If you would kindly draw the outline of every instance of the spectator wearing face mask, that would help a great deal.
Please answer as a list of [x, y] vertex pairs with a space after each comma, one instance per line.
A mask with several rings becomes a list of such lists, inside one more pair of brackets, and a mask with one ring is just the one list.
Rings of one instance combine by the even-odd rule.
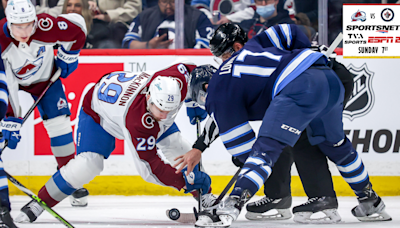
[[256, 35], [264, 31], [273, 25], [285, 23], [288, 24], [294, 24], [293, 20], [291, 19], [287, 10], [277, 10], [279, 0], [254, 0], [256, 7], [256, 12], [252, 19], [242, 21], [239, 25], [247, 32], [249, 39]]

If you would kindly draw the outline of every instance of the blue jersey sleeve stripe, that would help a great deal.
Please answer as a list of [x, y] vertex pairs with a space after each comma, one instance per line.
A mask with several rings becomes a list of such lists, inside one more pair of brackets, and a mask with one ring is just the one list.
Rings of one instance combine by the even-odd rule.
[[[251, 139], [242, 143], [234, 145], [235, 146], [227, 147], [228, 150], [233, 149], [240, 147], [244, 145], [246, 145], [254, 141], [255, 141], [255, 137], [252, 137]], [[226, 144], [226, 142], [223, 143]]]
[[227, 148], [228, 152], [232, 155], [238, 156], [236, 155], [241, 154], [243, 154], [242, 153], [251, 151], [253, 145], [256, 139], [254, 137], [253, 139], [238, 145], [233, 147]]
[[0, 93], [0, 103], [2, 103], [6, 106], [8, 106], [8, 96], [6, 97], [5, 98], [4, 94]]
[[282, 33], [286, 40], [287, 45], [287, 49], [290, 49], [291, 45], [292, 36], [291, 35], [291, 29], [289, 25], [287, 24], [280, 24], [279, 26]]
[[309, 49], [304, 49], [301, 53], [291, 60], [289, 64], [283, 69], [275, 82], [272, 92], [272, 99], [290, 82], [312, 65], [315, 61], [319, 59], [324, 54], [317, 52], [312, 51]]
[[284, 49], [281, 42], [280, 38], [277, 32], [274, 27], [269, 27], [271, 28], [268, 28], [265, 32], [268, 36], [271, 42], [272, 43], [273, 43], [275, 47], [279, 49], [284, 50]]
[[0, 91], [2, 91], [6, 94], [7, 94], [8, 97], [9, 93], [9, 92], [6, 84], [1, 83], [1, 80], [0, 83]]
[[242, 134], [252, 129], [249, 123], [247, 122], [244, 123], [239, 125], [238, 125], [232, 128], [225, 132], [221, 133], [220, 134], [221, 140], [224, 141], [229, 141], [233, 138], [237, 137], [237, 136]]
[[238, 136], [227, 141], [224, 141], [224, 144], [226, 144], [242, 137], [253, 132], [253, 130], [250, 130], [240, 135], [238, 135]]

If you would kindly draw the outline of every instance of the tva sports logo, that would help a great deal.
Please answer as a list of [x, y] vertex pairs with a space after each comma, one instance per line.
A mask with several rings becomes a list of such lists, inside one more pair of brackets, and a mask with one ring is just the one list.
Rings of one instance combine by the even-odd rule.
[[349, 118], [351, 121], [356, 118], [366, 115], [372, 108], [374, 104], [375, 99], [372, 87], [372, 81], [374, 73], [368, 69], [365, 62], [361, 67], [358, 68], [351, 64], [347, 67], [350, 72], [354, 75], [354, 85], [353, 92], [349, 100], [346, 105], [345, 109], [343, 112], [344, 117]]

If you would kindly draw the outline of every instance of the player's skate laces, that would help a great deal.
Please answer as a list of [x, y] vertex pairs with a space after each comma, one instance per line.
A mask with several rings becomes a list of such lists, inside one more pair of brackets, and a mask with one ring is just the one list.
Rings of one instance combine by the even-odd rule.
[[[337, 211], [338, 205], [336, 197], [330, 197], [325, 196], [321, 197], [314, 197], [309, 199], [306, 203], [300, 205], [293, 208], [294, 221], [300, 223], [312, 223], [316, 224], [323, 223], [337, 223], [341, 221], [341, 218]], [[325, 217], [311, 218], [311, 216], [317, 212], [321, 212], [325, 214]]]
[[[245, 217], [250, 220], [279, 220], [290, 219], [292, 216], [289, 208], [291, 207], [292, 202], [292, 198], [291, 196], [275, 199], [270, 198], [266, 196], [252, 203], [247, 204], [246, 208], [247, 210]], [[270, 214], [262, 214], [273, 210], [274, 208], [278, 213]]]
[[21, 212], [15, 219], [16, 222], [21, 223], [25, 223], [30, 222], [30, 223], [34, 222], [37, 218], [44, 210], [35, 200], [33, 200], [31, 201], [23, 207], [21, 208]]
[[3, 228], [17, 228], [17, 226], [15, 225], [7, 207], [0, 207], [0, 227]]
[[87, 189], [83, 188], [79, 188], [81, 189], [78, 189], [69, 197], [71, 205], [77, 207], [86, 207], [88, 204], [88, 197], [89, 193]]
[[372, 190], [372, 187], [369, 183], [363, 190], [366, 195], [365, 197], [359, 198], [358, 199], [359, 205], [353, 208], [351, 212], [358, 220], [363, 222], [380, 221], [391, 221], [392, 219], [390, 215], [385, 211], [385, 205], [381, 198]]

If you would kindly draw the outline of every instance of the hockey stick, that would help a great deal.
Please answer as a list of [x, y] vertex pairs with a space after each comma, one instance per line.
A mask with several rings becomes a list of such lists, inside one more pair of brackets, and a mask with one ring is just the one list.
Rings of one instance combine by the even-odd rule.
[[26, 194], [34, 200], [44, 209], [48, 212], [54, 217], [67, 227], [72, 228], [74, 228], [74, 226], [67, 221], [61, 216], [56, 212], [49, 207], [48, 208], [47, 204], [43, 201], [36, 195], [31, 191], [24, 186], [13, 177], [10, 175], [5, 171], [4, 171], [8, 179], [11, 182], [20, 190]]
[[325, 54], [328, 58], [329, 58], [329, 57], [334, 51], [340, 43], [342, 41], [343, 37], [342, 33], [339, 33], [338, 35], [332, 43]]
[[[202, 211], [201, 199], [202, 191], [200, 188], [197, 192], [198, 192], [198, 198], [197, 196], [198, 204], [198, 211], [197, 211], [195, 207], [193, 209], [196, 220], [198, 219], [198, 212], [200, 212]], [[200, 123], [200, 119], [198, 118], [196, 118], [197, 138], [196, 136], [197, 140], [200, 136], [200, 130], [201, 126]], [[201, 169], [201, 158], [198, 165], [199, 172]]]
[[[197, 220], [197, 216], [196, 218], [195, 213], [180, 213], [179, 209], [174, 208], [173, 209], [167, 210], [166, 213], [167, 215], [170, 219], [180, 223], [195, 223]], [[223, 190], [214, 203], [211, 207], [218, 205], [235, 182], [236, 181], [241, 170], [241, 168], [240, 167]]]
[[[31, 191], [24, 186], [13, 177], [4, 170], [8, 180], [14, 184], [17, 188], [26, 194], [38, 203], [41, 207], [47, 211], [67, 227], [74, 228], [72, 225], [57, 213], [49, 207], [48, 207], [44, 201], [43, 201]], [[51, 78], [49, 83], [35, 102], [23, 117], [23, 121], [21, 125], [23, 125], [41, 100], [51, 85], [53, 85], [56, 80], [60, 77], [61, 73], [61, 69], [59, 68], [54, 74]], [[4, 147], [1, 150], [0, 154], [1, 154], [8, 144], [8, 140], [4, 143]]]
[[229, 190], [236, 181], [240, 173], [241, 169], [240, 167], [236, 172], [235, 174], [228, 183], [226, 187], [223, 190], [216, 200], [212, 206], [214, 206], [220, 203], [220, 202], [224, 197]]

